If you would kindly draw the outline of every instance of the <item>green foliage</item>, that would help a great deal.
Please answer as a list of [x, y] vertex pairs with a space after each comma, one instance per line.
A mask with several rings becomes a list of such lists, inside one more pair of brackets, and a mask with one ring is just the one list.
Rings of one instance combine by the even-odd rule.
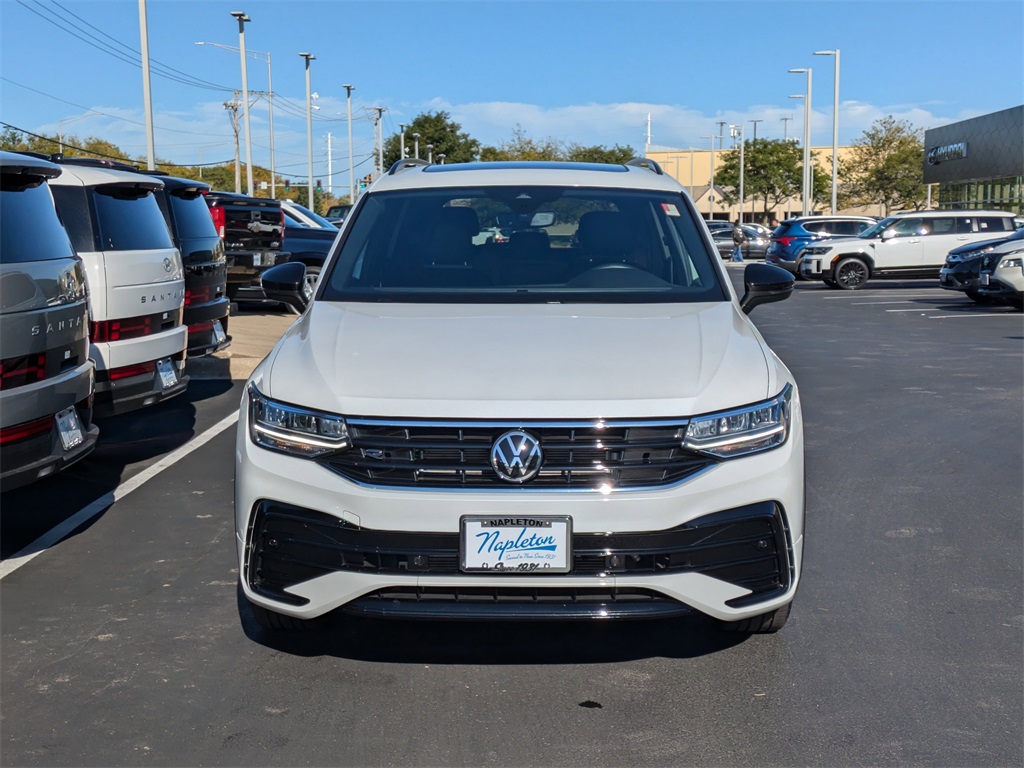
[[602, 145], [587, 147], [575, 144], [570, 144], [567, 149], [565, 159], [574, 162], [584, 162], [618, 164], [622, 164], [639, 155], [632, 147], [617, 145], [609, 149]]
[[923, 180], [923, 163], [924, 159], [923, 130], [915, 129], [909, 122], [897, 120], [891, 115], [877, 121], [855, 141], [847, 158], [841, 159], [839, 171], [841, 204], [845, 206], [881, 204], [887, 215], [895, 210], [920, 209], [925, 205], [927, 193]]
[[[425, 160], [428, 155], [427, 145], [432, 144], [435, 163], [439, 154], [445, 154], [445, 163], [459, 163], [473, 161], [480, 151], [480, 143], [461, 130], [461, 125], [451, 120], [448, 112], [441, 111], [436, 113], [424, 113], [417, 116], [405, 129], [405, 140], [409, 150], [406, 156], [412, 156], [414, 141], [411, 134], [419, 133], [419, 156]], [[400, 133], [386, 139], [383, 149], [384, 169], [388, 168], [400, 158]]]
[[[803, 150], [794, 142], [786, 140], [757, 139], [744, 142], [744, 198], [757, 200], [766, 217], [789, 198], [800, 196], [802, 191]], [[723, 187], [722, 198], [728, 204], [735, 204], [739, 200], [740, 151], [736, 149], [722, 153], [722, 164], [715, 169], [715, 185]], [[823, 201], [830, 193], [830, 178], [825, 171], [813, 164], [812, 200]]]

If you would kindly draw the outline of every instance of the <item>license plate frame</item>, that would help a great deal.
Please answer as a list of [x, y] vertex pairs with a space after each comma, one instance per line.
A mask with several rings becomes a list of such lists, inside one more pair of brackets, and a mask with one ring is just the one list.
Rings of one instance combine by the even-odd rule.
[[84, 433], [80, 419], [74, 406], [62, 410], [54, 415], [55, 422], [64, 451], [68, 451], [84, 442]]
[[162, 389], [167, 390], [177, 385], [179, 380], [178, 375], [173, 363], [169, 358], [161, 359], [156, 362], [156, 367], [160, 383]]
[[221, 322], [218, 318], [213, 321], [213, 328], [212, 328], [214, 343], [220, 345], [226, 341], [226, 335]]
[[498, 515], [467, 515], [460, 518], [460, 570], [465, 573], [484, 574], [538, 574], [569, 573], [572, 569], [572, 517], [567, 515], [546, 515], [515, 517], [505, 517]]

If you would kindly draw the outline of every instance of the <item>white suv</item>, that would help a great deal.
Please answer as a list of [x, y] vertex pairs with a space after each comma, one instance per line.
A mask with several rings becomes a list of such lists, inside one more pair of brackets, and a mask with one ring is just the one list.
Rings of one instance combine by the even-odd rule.
[[[793, 276], [767, 264], [746, 266], [746, 295], [737, 299], [714, 245], [683, 187], [648, 160], [619, 165], [552, 163], [480, 163], [437, 165], [401, 160], [360, 199], [324, 267], [314, 300], [250, 377], [243, 396], [237, 439], [235, 514], [241, 588], [261, 625], [274, 629], [300, 628], [329, 611], [382, 617], [514, 619], [653, 618], [698, 612], [741, 632], [774, 632], [784, 625], [799, 582], [803, 548], [804, 486], [802, 418], [796, 382], [745, 315], [756, 305], [788, 297]], [[265, 272], [262, 285], [268, 296], [302, 305], [303, 264], [289, 263]], [[473, 243], [477, 233], [505, 221], [508, 241]]]
[[950, 250], [968, 243], [1008, 235], [1015, 230], [1012, 213], [997, 211], [926, 211], [901, 213], [885, 218], [856, 237], [834, 239], [804, 248], [797, 256], [801, 275], [809, 279], [820, 279], [830, 287], [852, 290], [861, 288], [872, 278], [904, 278], [937, 277]]

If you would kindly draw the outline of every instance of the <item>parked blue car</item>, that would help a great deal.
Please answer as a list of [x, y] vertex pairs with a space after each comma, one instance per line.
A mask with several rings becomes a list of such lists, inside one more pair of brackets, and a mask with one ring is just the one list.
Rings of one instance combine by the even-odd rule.
[[878, 222], [875, 218], [863, 216], [842, 216], [820, 215], [792, 218], [784, 221], [771, 233], [771, 240], [765, 255], [766, 263], [772, 264], [787, 270], [795, 275], [799, 272], [797, 259], [800, 251], [812, 242], [837, 237], [854, 237]]

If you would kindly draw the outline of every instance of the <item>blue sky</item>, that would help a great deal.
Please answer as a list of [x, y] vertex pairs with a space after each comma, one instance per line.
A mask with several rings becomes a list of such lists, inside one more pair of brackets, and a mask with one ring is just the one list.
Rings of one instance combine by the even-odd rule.
[[[333, 184], [348, 185], [348, 143], [344, 83], [354, 84], [352, 129], [357, 178], [372, 170], [373, 135], [369, 108], [384, 107], [385, 136], [423, 112], [446, 111], [470, 135], [491, 146], [508, 141], [518, 126], [530, 137], [591, 145], [630, 145], [642, 153], [649, 113], [653, 145], [706, 148], [718, 122], [757, 121], [758, 138], [798, 137], [802, 131], [801, 102], [788, 96], [805, 92], [806, 76], [787, 73], [790, 68], [813, 67], [811, 144], [831, 145], [834, 58], [812, 55], [815, 50], [841, 50], [840, 144], [848, 144], [878, 119], [889, 114], [925, 129], [1024, 103], [1024, 64], [1020, 52], [1024, 18], [1022, 1], [842, 0], [747, 2], [725, 0], [630, 2], [623, 0], [464, 0], [460, 2], [377, 0], [146, 0], [157, 156], [182, 164], [232, 159], [233, 136], [224, 103], [241, 84], [239, 54], [195, 42], [238, 46], [238, 28], [229, 11], [247, 12], [246, 48], [272, 54], [276, 164], [281, 176], [306, 178], [305, 77], [300, 51], [312, 52], [311, 89], [319, 94], [313, 128], [314, 176], [327, 178], [327, 133], [332, 133]], [[0, 121], [35, 133], [57, 133], [107, 138], [137, 156], [146, 154], [138, 0], [0, 0]], [[267, 102], [259, 100], [250, 111], [254, 163], [270, 165]], [[249, 60], [249, 90], [267, 90], [266, 61]]]

